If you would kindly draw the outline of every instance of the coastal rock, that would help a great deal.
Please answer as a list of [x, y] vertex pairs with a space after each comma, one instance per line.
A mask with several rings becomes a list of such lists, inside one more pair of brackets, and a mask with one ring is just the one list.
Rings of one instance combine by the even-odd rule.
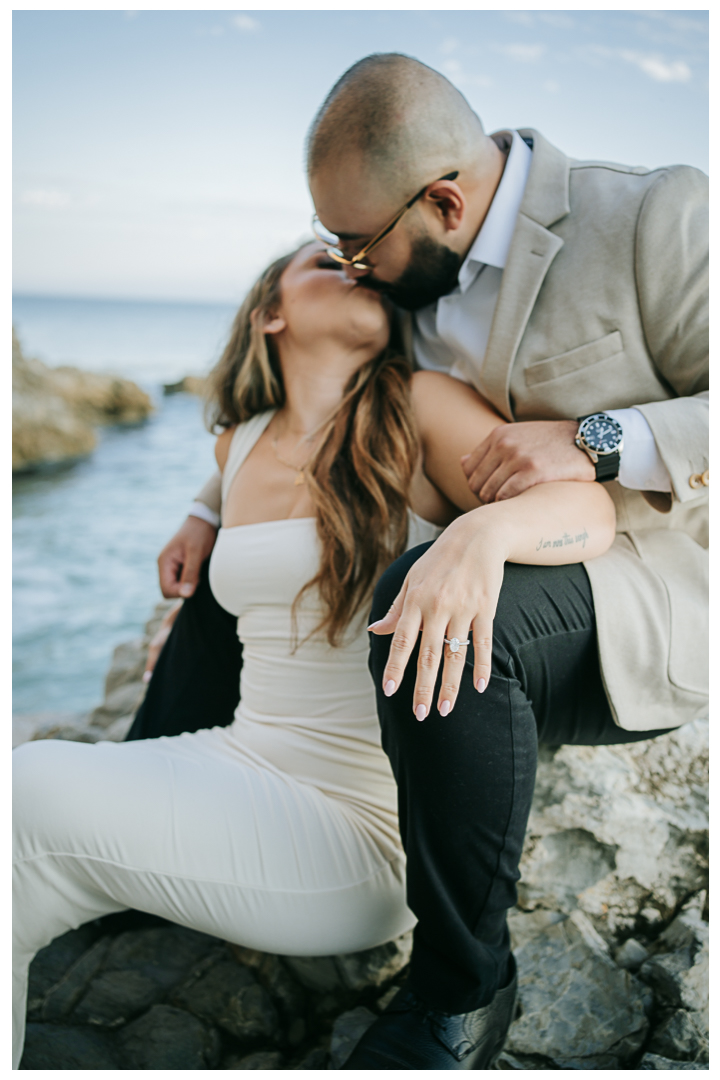
[[283, 1068], [283, 1057], [281, 1053], [274, 1051], [258, 1051], [245, 1056], [232, 1055], [223, 1062], [222, 1069], [278, 1070]]
[[31, 1023], [27, 1026], [24, 1050], [19, 1069], [40, 1071], [57, 1070], [110, 1070], [123, 1068], [124, 1064], [115, 1034], [88, 1028], [79, 1028], [71, 1025]]
[[176, 992], [172, 999], [173, 1003], [203, 1019], [212, 1021], [225, 1031], [244, 1042], [267, 1038], [272, 1039], [278, 1032], [278, 1015], [265, 990], [259, 985], [250, 971], [230, 959], [221, 959], [189, 985]]
[[706, 896], [704, 890], [685, 904], [678, 915], [657, 939], [650, 957], [641, 967], [639, 976], [656, 990], [660, 996], [670, 1004], [705, 1013], [708, 1008], [708, 955], [709, 925], [701, 916]]
[[709, 1050], [707, 1029], [697, 1014], [680, 1008], [673, 1013], [655, 1029], [648, 1044], [648, 1051], [675, 1060], [707, 1063]]
[[647, 949], [633, 938], [629, 938], [623, 944], [615, 953], [615, 962], [621, 967], [633, 972], [638, 971], [641, 966], [648, 957], [649, 954]]
[[330, 1048], [331, 1067], [335, 1069], [341, 1069], [365, 1032], [377, 1019], [376, 1015], [362, 1005], [340, 1015], [335, 1022], [332, 1033]]
[[708, 1064], [691, 1063], [672, 1060], [652, 1053], [644, 1054], [637, 1069], [644, 1070], [652, 1069], [659, 1070], [677, 1070], [700, 1069], [708, 1069]]
[[178, 393], [188, 393], [197, 396], [203, 396], [207, 387], [207, 379], [201, 376], [187, 375], [177, 382], [169, 384], [164, 384], [163, 391], [166, 396]]
[[84, 371], [71, 366], [60, 366], [46, 369], [54, 392], [63, 398], [76, 415], [92, 425], [115, 424], [137, 425], [152, 412], [151, 398], [132, 381], [115, 376]]
[[29, 976], [27, 1009], [29, 1020], [40, 1019], [42, 1006], [46, 996], [65, 976], [69, 970], [91, 947], [102, 933], [95, 923], [90, 923], [62, 935], [38, 952], [30, 967]]
[[147, 654], [147, 637], [139, 637], [128, 642], [122, 643], [114, 649], [110, 666], [105, 679], [105, 692], [106, 696], [122, 686], [141, 682], [145, 666]]
[[309, 989], [322, 992], [337, 990], [359, 991], [371, 987], [379, 987], [386, 983], [408, 963], [412, 947], [412, 931], [390, 942], [361, 952], [333, 957], [284, 957], [285, 962], [299, 981]]
[[74, 962], [59, 981], [45, 995], [39, 1010], [43, 1021], [58, 1021], [67, 1017], [85, 992], [92, 979], [102, 966], [110, 946], [110, 938], [104, 937], [95, 943]]
[[707, 879], [707, 773], [708, 721], [695, 721], [656, 739], [631, 744], [595, 747], [573, 746], [542, 750], [518, 888], [519, 906], [522, 910], [542, 909], [568, 913], [578, 908], [586, 913], [606, 940], [649, 929], [671, 916], [685, 897], [704, 887]]
[[630, 974], [616, 966], [605, 943], [582, 912], [576, 911], [568, 919], [552, 925], [517, 949], [519, 1017], [511, 1026], [506, 1046], [509, 1053], [538, 1054], [553, 1061], [558, 1068], [618, 1069], [641, 1048], [648, 1027], [641, 987]]
[[169, 1070], [212, 1069], [217, 1067], [220, 1053], [220, 1041], [217, 1031], [187, 1012], [169, 1005], [159, 1004], [153, 1006], [148, 1012], [122, 1029], [119, 1038], [119, 1044], [126, 1062], [125, 1068], [136, 1069], [164, 1069]]
[[84, 372], [72, 367], [51, 368], [34, 359], [25, 358], [13, 330], [12, 346], [13, 412], [12, 472], [27, 471], [41, 466], [73, 461], [92, 452], [96, 445], [95, 426], [102, 424], [121, 424], [136, 423], [147, 417], [152, 410], [152, 403], [148, 395], [129, 380], [107, 375]]
[[123, 716], [134, 713], [144, 698], [147, 689], [146, 684], [141, 681], [137, 681], [115, 686], [107, 695], [102, 705], [93, 710], [90, 722], [92, 726], [106, 728], [116, 720]]
[[299, 1070], [315, 1070], [319, 1069], [326, 1070], [329, 1066], [329, 1054], [327, 1050], [324, 1046], [318, 1046], [309, 1052], [295, 1068]]

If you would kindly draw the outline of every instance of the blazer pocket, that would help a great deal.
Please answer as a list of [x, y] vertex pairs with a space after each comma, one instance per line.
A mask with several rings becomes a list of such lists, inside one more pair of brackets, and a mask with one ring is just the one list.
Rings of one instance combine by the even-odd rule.
[[604, 337], [553, 357], [534, 362], [525, 369], [525, 381], [527, 386], [533, 386], [575, 372], [623, 352], [623, 342], [621, 332], [616, 330]]
[[666, 592], [670, 613], [668, 664], [667, 671], [670, 682], [682, 689], [701, 695], [708, 695], [709, 599], [708, 552], [687, 534], [677, 529], [643, 529], [629, 533], [643, 561], [659, 578]]

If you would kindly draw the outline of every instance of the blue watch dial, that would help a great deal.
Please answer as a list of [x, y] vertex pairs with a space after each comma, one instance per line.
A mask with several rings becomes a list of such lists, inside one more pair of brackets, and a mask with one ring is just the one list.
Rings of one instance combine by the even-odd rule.
[[617, 450], [622, 440], [622, 428], [615, 420], [608, 416], [591, 417], [582, 424], [582, 435], [588, 447], [598, 453], [606, 454]]

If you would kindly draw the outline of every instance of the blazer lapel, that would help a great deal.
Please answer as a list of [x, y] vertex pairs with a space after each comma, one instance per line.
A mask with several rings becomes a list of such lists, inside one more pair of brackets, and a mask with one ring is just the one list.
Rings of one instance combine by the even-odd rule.
[[503, 276], [481, 372], [473, 380], [479, 389], [504, 417], [513, 420], [509, 393], [510, 373], [523, 335], [542, 283], [554, 258], [563, 245], [563, 240], [549, 230], [549, 226], [569, 213], [569, 159], [532, 129], [521, 129], [520, 135], [533, 139], [533, 160]]

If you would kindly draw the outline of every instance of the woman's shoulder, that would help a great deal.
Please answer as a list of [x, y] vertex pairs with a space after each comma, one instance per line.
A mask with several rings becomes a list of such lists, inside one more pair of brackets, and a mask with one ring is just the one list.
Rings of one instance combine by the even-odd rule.
[[233, 437], [239, 425], [235, 424], [227, 428], [216, 438], [215, 451], [215, 455], [218, 466], [222, 472], [226, 464]]
[[241, 459], [247, 454], [265, 429], [277, 410], [272, 408], [254, 415], [247, 420], [232, 425], [225, 429], [216, 439], [215, 454], [221, 472], [225, 467], [232, 451], [235, 459], [239, 455]]

